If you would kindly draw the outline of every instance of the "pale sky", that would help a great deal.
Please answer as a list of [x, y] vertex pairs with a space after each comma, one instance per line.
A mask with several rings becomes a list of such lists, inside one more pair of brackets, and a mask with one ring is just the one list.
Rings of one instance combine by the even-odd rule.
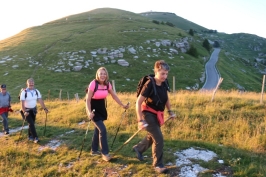
[[151, 11], [164, 12], [170, 12], [204, 27], [229, 34], [243, 32], [253, 34], [266, 38], [266, 0], [0, 0], [0, 40], [7, 38], [14, 35], [27, 28], [40, 25], [63, 17], [89, 11], [98, 8], [105, 8], [103, 7], [115, 8], [136, 13]]

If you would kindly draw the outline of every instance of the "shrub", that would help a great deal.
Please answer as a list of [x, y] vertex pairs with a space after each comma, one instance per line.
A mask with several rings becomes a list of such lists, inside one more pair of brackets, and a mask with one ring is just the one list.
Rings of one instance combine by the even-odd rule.
[[209, 52], [211, 47], [209, 42], [206, 38], [203, 43], [203, 47]]
[[196, 48], [195, 48], [192, 44], [190, 48], [187, 52], [187, 54], [188, 54], [197, 58], [198, 57], [198, 53]]
[[152, 20], [152, 22], [156, 24], [160, 24], [160, 22], [156, 20]]
[[166, 25], [173, 27], [175, 27], [173, 26], [175, 25], [170, 22], [166, 22]]
[[192, 28], [191, 30], [190, 28], [189, 33], [191, 36], [194, 36], [194, 32]]

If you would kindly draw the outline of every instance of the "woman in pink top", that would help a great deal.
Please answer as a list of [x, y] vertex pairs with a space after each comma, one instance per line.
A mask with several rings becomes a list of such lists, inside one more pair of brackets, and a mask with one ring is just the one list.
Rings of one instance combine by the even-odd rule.
[[[103, 121], [108, 119], [107, 118], [107, 112], [105, 102], [105, 98], [107, 97], [108, 93], [110, 93], [113, 99], [121, 106], [125, 109], [128, 109], [129, 105], [127, 104], [123, 104], [112, 89], [112, 86], [108, 80], [109, 80], [108, 72], [106, 68], [105, 67], [101, 67], [97, 70], [96, 75], [96, 79], [90, 82], [86, 96], [86, 111], [89, 118], [93, 122], [95, 127], [94, 132], [94, 134], [92, 140], [92, 145], [91, 154], [94, 155], [102, 155], [103, 160], [108, 161], [112, 158], [109, 154], [109, 150], [107, 140], [107, 131]], [[101, 152], [98, 151], [99, 145], [101, 148]], [[95, 90], [96, 85], [98, 87], [95, 92]], [[95, 112], [91, 111], [95, 109]]]

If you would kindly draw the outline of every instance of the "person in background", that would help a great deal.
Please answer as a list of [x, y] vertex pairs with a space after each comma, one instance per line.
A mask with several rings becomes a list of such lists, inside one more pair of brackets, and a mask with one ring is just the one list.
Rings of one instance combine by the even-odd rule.
[[[102, 155], [102, 159], [105, 161], [109, 161], [111, 160], [111, 156], [109, 155], [109, 151], [107, 139], [107, 131], [104, 122], [107, 118], [108, 117], [105, 100], [108, 94], [109, 93], [116, 102], [125, 109], [128, 109], [129, 105], [130, 104], [123, 104], [114, 91], [113, 92], [112, 86], [108, 80], [109, 80], [108, 72], [106, 68], [105, 67], [101, 67], [97, 70], [96, 75], [96, 79], [90, 82], [90, 83], [87, 89], [86, 100], [86, 112], [88, 117], [93, 123], [95, 127], [94, 132], [92, 139], [91, 151], [91, 155]], [[101, 148], [99, 153], [99, 147]], [[96, 91], [95, 90], [95, 86], [96, 88], [97, 86]], [[95, 112], [92, 111], [95, 110]]]
[[5, 135], [8, 135], [9, 134], [8, 119], [8, 112], [11, 111], [12, 111], [11, 106], [11, 97], [9, 93], [8, 93], [6, 89], [6, 85], [4, 84], [2, 84], [0, 90], [1, 91], [0, 94], [0, 116], [2, 117], [3, 123], [3, 130]]
[[133, 151], [135, 151], [137, 157], [140, 161], [144, 160], [142, 154], [152, 145], [152, 150], [153, 164], [155, 171], [159, 173], [163, 173], [167, 172], [167, 168], [163, 165], [163, 153], [164, 141], [162, 133], [160, 127], [164, 116], [163, 114], [166, 107], [171, 118], [175, 117], [175, 115], [171, 109], [170, 102], [168, 96], [167, 89], [164, 82], [167, 78], [170, 68], [168, 64], [164, 62], [164, 60], [155, 61], [154, 70], [155, 75], [154, 78], [157, 95], [154, 94], [153, 87], [151, 80], [147, 81], [143, 87], [140, 94], [137, 99], [136, 104], [136, 111], [138, 122], [138, 128], [141, 129], [145, 127], [143, 126], [147, 124], [149, 125], [145, 128], [147, 132], [147, 136], [143, 140], [133, 147]]
[[40, 92], [36, 89], [34, 87], [34, 82], [33, 78], [31, 78], [26, 81], [27, 88], [22, 91], [20, 95], [21, 107], [21, 109], [24, 113], [26, 120], [27, 121], [29, 126], [28, 133], [28, 138], [29, 140], [35, 142], [33, 143], [38, 143], [39, 141], [35, 127], [35, 123], [37, 111], [37, 100], [46, 113], [48, 113], [48, 110], [45, 105]]

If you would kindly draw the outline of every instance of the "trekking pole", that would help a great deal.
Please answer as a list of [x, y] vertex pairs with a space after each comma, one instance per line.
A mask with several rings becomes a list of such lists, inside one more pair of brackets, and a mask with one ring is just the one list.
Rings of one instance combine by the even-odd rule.
[[[127, 144], [139, 133], [142, 129], [137, 129], [139, 130], [135, 132], [129, 139], [116, 150], [113, 152], [115, 153], [119, 151]], [[148, 125], [149, 124], [145, 124], [144, 127], [147, 127]]]
[[[90, 122], [93, 120], [90, 120], [88, 124], [86, 132], [83, 140], [81, 149], [79, 154], [78, 159], [79, 160], [83, 149], [85, 140], [87, 135], [90, 124]], [[94, 114], [95, 110], [94, 108], [92, 112], [93, 112]]]
[[24, 125], [24, 124], [26, 120], [25, 116], [22, 110], [20, 110], [20, 113], [23, 119], [23, 122], [19, 136], [19, 137], [16, 144], [18, 144], [19, 141], [22, 134], [23, 129]]
[[[140, 129], [134, 133], [127, 141], [116, 150], [115, 149], [114, 153], [118, 152], [127, 144], [139, 133], [142, 129]], [[164, 124], [173, 117], [175, 117], [175, 115], [171, 116], [164, 122]], [[145, 124], [144, 127], [147, 127], [148, 125], [149, 124]]]
[[46, 128], [47, 117], [47, 113], [45, 111], [46, 115], [45, 124], [43, 135], [44, 136], [45, 136]]
[[[126, 108], [121, 119], [120, 124], [117, 130], [114, 138], [112, 143], [111, 148], [112, 149], [113, 144], [116, 138], [118, 132], [120, 128], [122, 121], [125, 116], [126, 112]], [[129, 105], [129, 102], [126, 104]]]

